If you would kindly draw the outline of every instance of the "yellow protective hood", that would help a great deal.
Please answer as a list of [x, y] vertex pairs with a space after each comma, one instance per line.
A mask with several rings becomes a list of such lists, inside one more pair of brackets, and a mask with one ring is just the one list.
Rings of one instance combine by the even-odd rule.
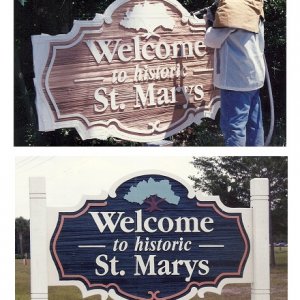
[[263, 0], [219, 0], [218, 7], [215, 16], [215, 20], [213, 26], [219, 28], [225, 27], [243, 29], [252, 32], [258, 33], [259, 29], [259, 23], [260, 17], [264, 18], [263, 4]]

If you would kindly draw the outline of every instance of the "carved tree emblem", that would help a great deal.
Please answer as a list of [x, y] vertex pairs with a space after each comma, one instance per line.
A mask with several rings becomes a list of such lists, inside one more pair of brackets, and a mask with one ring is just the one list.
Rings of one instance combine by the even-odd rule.
[[157, 28], [162, 27], [166, 29], [173, 30], [174, 26], [175, 26], [175, 22], [172, 17], [168, 14], [167, 10], [163, 3], [158, 3], [152, 4], [146, 1], [142, 4], [138, 4], [133, 7], [132, 10], [127, 10], [125, 18], [119, 23], [126, 28], [136, 29], [137, 31], [144, 30], [148, 32], [143, 36], [146, 40], [153, 36], [160, 37], [160, 35], [154, 32]]

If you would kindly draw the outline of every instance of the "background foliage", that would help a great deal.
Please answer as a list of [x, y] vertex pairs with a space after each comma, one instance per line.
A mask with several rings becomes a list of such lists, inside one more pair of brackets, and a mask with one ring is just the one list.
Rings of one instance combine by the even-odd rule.
[[269, 178], [270, 202], [270, 243], [272, 251], [271, 262], [275, 265], [275, 259], [273, 242], [287, 241], [287, 227], [288, 209], [287, 196], [288, 180], [287, 174], [288, 170], [287, 165], [287, 157], [266, 157], [262, 156], [258, 157], [228, 157], [225, 156], [221, 157], [194, 157], [192, 164], [195, 166], [198, 171], [197, 176], [190, 177], [194, 182], [194, 188], [198, 189], [212, 195], [220, 195], [221, 202], [230, 207], [250, 207], [250, 180], [253, 178]]
[[[15, 0], [15, 15], [14, 38], [15, 45], [14, 60], [15, 76], [14, 80], [15, 92], [14, 119], [15, 133], [14, 142], [16, 146], [99, 146], [103, 145], [116, 146], [140, 145], [136, 143], [122, 142], [112, 139], [101, 141], [97, 139], [82, 141], [75, 129], [62, 129], [47, 133], [39, 132], [37, 128], [37, 117], [35, 107], [35, 92], [33, 82], [34, 75], [32, 53], [31, 36], [43, 33], [54, 35], [69, 32], [72, 27], [73, 20], [88, 19], [93, 19], [96, 13], [103, 13], [113, 0]], [[286, 145], [286, 0], [267, 0], [265, 6], [266, 24], [265, 22], [266, 54], [274, 94], [276, 122], [272, 145], [281, 146]], [[222, 139], [217, 116], [216, 120], [206, 119], [199, 125], [193, 125], [172, 137], [174, 145], [199, 146], [223, 146]], [[188, 11], [193, 11], [210, 5], [213, 0], [178, 0]], [[265, 130], [267, 134], [270, 120], [269, 103], [267, 90], [265, 87], [262, 92], [262, 99], [264, 114]]]
[[30, 251], [30, 221], [21, 217], [19, 217], [15, 219], [15, 250], [16, 258], [24, 258], [26, 254], [28, 258], [29, 257]]

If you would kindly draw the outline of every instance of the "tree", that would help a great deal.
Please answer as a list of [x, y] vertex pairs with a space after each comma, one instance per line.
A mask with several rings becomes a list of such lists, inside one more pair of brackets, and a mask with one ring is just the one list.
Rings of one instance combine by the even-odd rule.
[[[268, 178], [270, 191], [270, 241], [272, 246], [274, 239], [287, 239], [287, 157], [223, 157], [212, 157], [198, 158], [194, 157], [192, 164], [198, 169], [198, 175], [189, 177], [194, 181], [194, 188], [213, 195], [219, 195], [222, 202], [229, 207], [249, 207], [250, 197], [249, 191], [250, 187], [250, 180], [253, 178]], [[272, 251], [271, 263], [275, 264], [274, 256]]]
[[16, 254], [20, 255], [20, 257], [23, 257], [25, 253], [29, 254], [30, 252], [30, 222], [22, 217], [20, 217], [15, 219], [15, 250]]

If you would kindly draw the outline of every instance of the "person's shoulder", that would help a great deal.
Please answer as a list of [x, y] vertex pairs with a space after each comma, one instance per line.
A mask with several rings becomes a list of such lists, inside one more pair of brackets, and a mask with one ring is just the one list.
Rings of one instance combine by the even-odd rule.
[[231, 33], [233, 30], [234, 29], [226, 28], [221, 28], [209, 27], [206, 32], [205, 38], [204, 42], [206, 46], [213, 48], [220, 48], [223, 43]]

